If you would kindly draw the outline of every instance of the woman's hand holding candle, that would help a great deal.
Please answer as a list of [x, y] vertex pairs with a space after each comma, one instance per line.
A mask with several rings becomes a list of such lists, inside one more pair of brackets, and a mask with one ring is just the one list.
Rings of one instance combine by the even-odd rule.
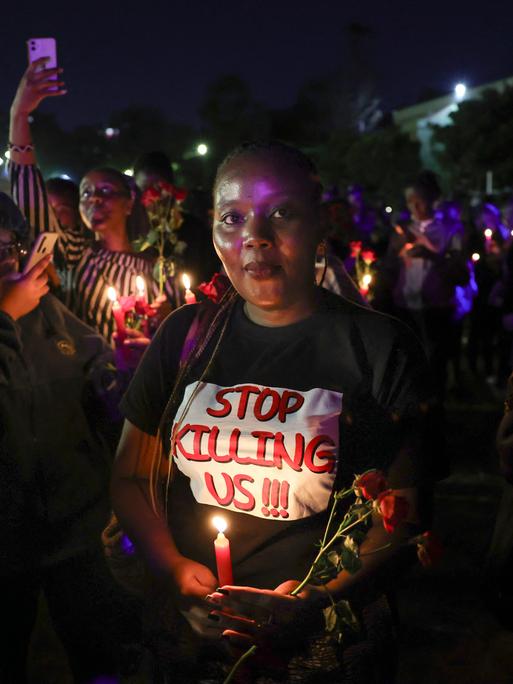
[[116, 366], [119, 370], [132, 371], [136, 369], [146, 349], [149, 345], [151, 341], [149, 337], [144, 332], [126, 327], [125, 336], [121, 343], [119, 340], [119, 334], [116, 332], [112, 335], [115, 342], [115, 350]]
[[175, 597], [178, 607], [182, 609], [188, 609], [191, 605], [200, 602], [204, 607], [205, 603], [205, 596], [211, 594], [218, 585], [217, 580], [209, 568], [197, 562], [183, 556], [179, 556], [173, 563], [170, 569]]

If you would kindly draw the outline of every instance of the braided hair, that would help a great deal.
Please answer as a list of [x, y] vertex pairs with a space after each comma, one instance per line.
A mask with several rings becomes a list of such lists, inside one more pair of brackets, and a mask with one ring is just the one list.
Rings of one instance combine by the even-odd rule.
[[219, 304], [212, 320], [206, 328], [203, 339], [198, 340], [179, 367], [176, 379], [170, 396], [161, 417], [158, 430], [155, 450], [153, 455], [150, 476], [150, 491], [152, 508], [157, 515], [161, 501], [159, 486], [159, 476], [164, 456], [167, 451], [165, 444], [166, 437], [169, 433], [168, 427], [178, 408], [178, 402], [183, 388], [194, 367], [198, 364], [207, 348], [217, 334], [217, 340], [206, 365], [196, 385], [180, 415], [176, 417], [171, 434], [171, 446], [168, 453], [168, 463], [164, 501], [164, 509], [167, 514], [169, 487], [172, 475], [173, 457], [175, 446], [175, 439], [193, 401], [199, 391], [213, 364], [218, 352], [229, 322], [232, 311], [238, 296], [234, 288], [230, 287], [225, 293]]
[[[156, 444], [156, 450], [153, 457], [150, 478], [151, 505], [157, 515], [162, 503], [167, 515], [169, 486], [171, 481], [173, 458], [176, 437], [188, 411], [217, 356], [229, 322], [231, 314], [238, 297], [236, 290], [231, 286], [223, 297], [212, 321], [206, 329], [204, 338], [197, 343], [180, 367], [169, 399], [161, 417]], [[322, 187], [316, 167], [310, 158], [298, 149], [279, 141], [271, 140], [267, 141], [251, 141], [242, 143], [229, 152], [218, 167], [213, 188], [217, 186], [228, 165], [238, 158], [248, 156], [271, 156], [303, 171], [312, 181], [314, 202], [320, 206]], [[199, 380], [179, 416], [176, 417], [171, 433], [171, 447], [168, 453], [168, 463], [163, 502], [160, 495], [159, 476], [166, 451], [164, 442], [169, 431], [169, 425], [178, 408], [177, 405], [186, 381], [192, 370], [199, 362], [206, 349], [217, 335], [217, 340]]]

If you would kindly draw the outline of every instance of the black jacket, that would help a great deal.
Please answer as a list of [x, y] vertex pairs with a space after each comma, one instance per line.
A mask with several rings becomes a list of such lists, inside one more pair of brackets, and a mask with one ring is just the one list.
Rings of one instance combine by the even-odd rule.
[[112, 449], [109, 439], [118, 420], [117, 403], [122, 389], [113, 364], [113, 352], [105, 340], [77, 318], [52, 295], [46, 295], [36, 309], [15, 322], [7, 315], [0, 312], [0, 574], [4, 575], [29, 569], [35, 564], [49, 564], [86, 551], [98, 545], [100, 532], [107, 520], [109, 511], [108, 490]]

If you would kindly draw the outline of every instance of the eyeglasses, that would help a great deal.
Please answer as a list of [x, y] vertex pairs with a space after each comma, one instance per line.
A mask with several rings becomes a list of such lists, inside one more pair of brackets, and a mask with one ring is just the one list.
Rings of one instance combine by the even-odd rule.
[[119, 191], [109, 187], [105, 186], [104, 187], [94, 188], [86, 188], [80, 192], [80, 201], [86, 201], [94, 197], [98, 197], [104, 199], [111, 199], [115, 197], [129, 197], [129, 193], [125, 191]]
[[16, 241], [13, 241], [8, 243], [4, 243], [0, 242], [0, 260], [1, 260], [13, 257], [19, 257], [22, 250], [22, 246], [20, 242]]

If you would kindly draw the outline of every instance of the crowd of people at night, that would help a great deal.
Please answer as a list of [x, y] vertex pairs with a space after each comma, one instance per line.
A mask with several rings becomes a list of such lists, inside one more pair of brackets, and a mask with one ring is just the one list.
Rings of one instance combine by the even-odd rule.
[[[513, 200], [500, 208], [489, 197], [474, 205], [444, 197], [435, 173], [425, 169], [404, 186], [404, 207], [374, 206], [361, 186], [323, 188], [313, 163], [300, 151], [281, 142], [244, 142], [221, 163], [214, 184], [211, 222], [184, 203], [186, 190], [176, 187], [171, 162], [163, 152], [142, 150], [131, 177], [112, 167], [91, 168], [77, 185], [61, 178], [42, 178], [29, 118], [45, 98], [66, 94], [61, 69], [44, 69], [44, 57], [25, 71], [12, 104], [9, 136], [11, 196], [0, 194], [0, 497], [3, 648], [0, 679], [8, 684], [27, 681], [27, 657], [41, 591], [77, 684], [140, 673], [149, 682], [223, 682], [233, 662], [252, 644], [258, 653], [234, 675], [244, 682], [384, 682], [381, 666], [392, 672], [388, 647], [394, 583], [414, 561], [416, 545], [405, 542], [430, 530], [433, 482], [450, 474], [442, 443], [444, 405], [450, 392], [458, 396], [463, 373], [480, 376], [498, 396], [504, 390], [513, 365]], [[376, 499], [371, 523], [358, 538], [358, 568], [351, 573], [342, 569], [302, 588], [337, 491], [352, 491], [355, 474], [379, 471], [379, 490], [368, 496], [356, 486], [358, 497]], [[361, 639], [343, 649], [320, 628], [322, 611], [348, 599], [363, 628]], [[235, 581], [220, 582], [209, 518], [220, 511], [226, 519]], [[57, 234], [55, 250], [27, 270], [23, 263], [40, 235]], [[380, 508], [387, 493], [395, 510], [387, 517]]]

